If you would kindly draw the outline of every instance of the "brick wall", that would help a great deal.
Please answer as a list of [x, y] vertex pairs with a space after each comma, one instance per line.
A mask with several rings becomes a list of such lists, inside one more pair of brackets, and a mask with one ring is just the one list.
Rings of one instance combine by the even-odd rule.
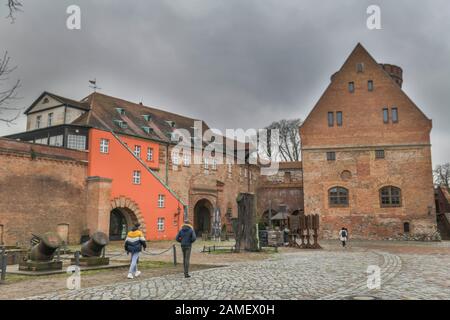
[[[67, 224], [69, 228], [69, 243], [78, 243], [82, 231], [85, 226], [86, 180], [87, 164], [85, 160], [87, 155], [83, 152], [45, 146], [41, 146], [5, 139], [0, 139], [0, 204], [0, 225], [3, 225], [3, 241], [7, 244], [15, 244], [17, 241], [27, 245], [32, 233], [38, 234], [50, 231], [56, 232], [59, 224]], [[32, 147], [34, 152], [29, 151]]]

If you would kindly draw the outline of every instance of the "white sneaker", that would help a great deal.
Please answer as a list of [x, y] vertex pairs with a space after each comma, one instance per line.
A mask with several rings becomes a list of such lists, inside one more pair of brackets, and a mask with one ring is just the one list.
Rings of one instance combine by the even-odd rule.
[[134, 278], [132, 274], [130, 272], [127, 277], [129, 279], [133, 279]]
[[140, 271], [136, 271], [134, 275], [135, 277], [139, 277], [141, 273]]

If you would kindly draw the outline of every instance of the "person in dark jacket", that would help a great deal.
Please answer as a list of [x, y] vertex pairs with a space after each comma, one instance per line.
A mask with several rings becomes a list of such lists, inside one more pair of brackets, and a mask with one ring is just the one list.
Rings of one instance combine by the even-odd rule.
[[129, 255], [131, 252], [131, 262], [129, 271], [128, 276], [129, 279], [133, 279], [134, 277], [138, 277], [141, 273], [137, 268], [138, 264], [139, 256], [142, 249], [146, 250], [146, 241], [142, 231], [139, 230], [140, 224], [136, 224], [127, 235], [125, 242], [125, 250]]
[[186, 222], [178, 233], [176, 237], [176, 241], [180, 243], [181, 245], [183, 256], [183, 261], [185, 278], [190, 278], [189, 271], [190, 258], [192, 243], [196, 241], [196, 235], [194, 230], [190, 223]]

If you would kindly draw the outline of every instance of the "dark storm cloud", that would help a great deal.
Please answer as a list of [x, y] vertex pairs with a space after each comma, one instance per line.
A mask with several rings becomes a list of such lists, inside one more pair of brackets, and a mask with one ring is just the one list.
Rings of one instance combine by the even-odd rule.
[[[305, 117], [316, 102], [329, 82], [329, 76], [340, 67], [357, 42], [362, 42], [378, 61], [398, 64], [404, 68], [404, 89], [408, 94], [434, 122], [433, 136], [433, 161], [438, 163], [450, 160], [449, 125], [450, 121], [448, 80], [450, 73], [450, 39], [447, 34], [450, 29], [450, 4], [447, 0], [437, 1], [376, 1], [382, 11], [382, 30], [369, 31], [366, 26], [366, 9], [373, 1], [227, 0], [175, 0], [129, 1], [111, 0], [81, 1], [24, 0], [24, 9], [13, 26], [6, 20], [0, 22], [1, 49], [8, 50], [18, 68], [14, 75], [22, 79], [21, 104], [26, 107], [44, 90], [79, 99], [90, 93], [86, 80], [96, 77], [102, 92], [134, 101], [143, 100], [145, 104], [159, 106], [171, 111], [203, 119], [215, 128], [262, 127], [279, 118]], [[65, 28], [66, 8], [72, 4], [80, 5], [82, 12], [82, 30], [70, 31]], [[0, 135], [24, 130], [24, 116], [15, 127], [10, 128], [0, 127]]]

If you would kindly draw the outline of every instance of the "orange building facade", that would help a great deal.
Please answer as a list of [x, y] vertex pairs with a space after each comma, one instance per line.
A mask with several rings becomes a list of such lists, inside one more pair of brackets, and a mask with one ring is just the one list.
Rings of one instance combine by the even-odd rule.
[[[112, 239], [123, 239], [124, 234], [131, 223], [138, 221], [143, 221], [142, 225], [145, 229], [147, 240], [164, 240], [173, 239], [183, 223], [184, 204], [148, 169], [159, 169], [159, 144], [143, 139], [121, 136], [120, 141], [110, 132], [91, 128], [89, 135], [88, 176], [111, 179], [111, 194], [110, 198], [113, 203], [110, 221], [109, 233]], [[115, 206], [115, 199], [126, 198], [133, 202], [133, 209], [124, 206]]]

